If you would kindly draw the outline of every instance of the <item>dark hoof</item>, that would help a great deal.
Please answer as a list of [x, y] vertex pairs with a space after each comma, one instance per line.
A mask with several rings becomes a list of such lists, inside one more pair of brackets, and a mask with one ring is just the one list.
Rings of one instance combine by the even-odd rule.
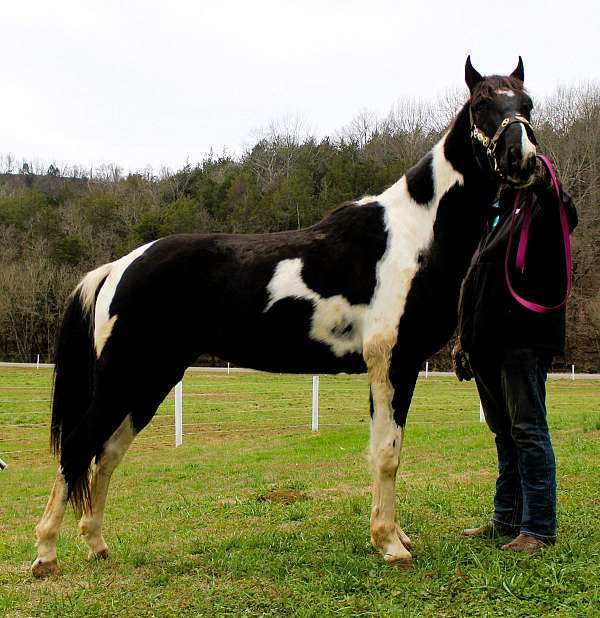
[[39, 578], [45, 578], [51, 576], [57, 576], [62, 574], [58, 566], [56, 559], [49, 561], [44, 561], [37, 559], [33, 564], [31, 568], [31, 572], [34, 577]]
[[88, 554], [88, 559], [91, 560], [105, 560], [109, 558], [109, 553], [108, 548], [105, 548], [97, 552], [90, 550]]

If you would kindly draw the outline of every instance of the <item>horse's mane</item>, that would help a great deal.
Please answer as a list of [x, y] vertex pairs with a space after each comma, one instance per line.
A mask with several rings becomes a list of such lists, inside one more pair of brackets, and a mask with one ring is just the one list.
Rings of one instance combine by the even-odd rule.
[[349, 200], [341, 203], [333, 207], [327, 211], [325, 213], [321, 220], [323, 222], [331, 218], [336, 215], [339, 211], [344, 210], [353, 206], [357, 206], [356, 201]]
[[[527, 93], [523, 83], [520, 79], [512, 76], [491, 75], [486, 77], [473, 88], [471, 100], [476, 97], [491, 98], [495, 95], [497, 90], [506, 89], [521, 93]], [[356, 205], [356, 201], [345, 201], [329, 210], [325, 214], [319, 223], [325, 222], [336, 216], [339, 212]], [[455, 125], [458, 120], [466, 114], [470, 102], [468, 99], [460, 111], [450, 124], [450, 129]]]

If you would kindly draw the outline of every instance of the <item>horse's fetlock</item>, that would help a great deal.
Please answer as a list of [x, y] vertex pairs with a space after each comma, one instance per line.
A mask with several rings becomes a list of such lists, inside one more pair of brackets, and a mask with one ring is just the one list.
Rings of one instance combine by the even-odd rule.
[[79, 522], [78, 528], [80, 536], [85, 537], [89, 537], [98, 534], [99, 530], [99, 526], [92, 520], [87, 520]]
[[391, 539], [396, 532], [395, 523], [386, 521], [381, 521], [371, 523], [371, 537], [373, 544], [377, 547], [382, 547], [389, 543]]

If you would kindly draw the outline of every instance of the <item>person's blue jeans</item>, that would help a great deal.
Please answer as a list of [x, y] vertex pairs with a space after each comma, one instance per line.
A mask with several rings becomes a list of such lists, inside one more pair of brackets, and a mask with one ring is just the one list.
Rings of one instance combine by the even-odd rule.
[[472, 352], [469, 357], [488, 426], [495, 435], [499, 474], [497, 481], [492, 520], [516, 535], [526, 533], [552, 545], [556, 538], [556, 465], [546, 418], [545, 393], [545, 383], [551, 360], [550, 356], [529, 348], [515, 348], [482, 353]]

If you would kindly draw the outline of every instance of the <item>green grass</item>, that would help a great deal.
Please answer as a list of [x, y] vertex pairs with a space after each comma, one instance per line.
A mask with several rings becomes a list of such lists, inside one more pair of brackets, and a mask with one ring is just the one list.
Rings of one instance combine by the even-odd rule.
[[[449, 378], [420, 379], [409, 418], [397, 491], [398, 519], [415, 544], [413, 569], [388, 568], [369, 542], [370, 483], [367, 467], [368, 411], [366, 377], [321, 377], [321, 432], [310, 434], [310, 377], [189, 373], [184, 380], [184, 445], [173, 449], [172, 399], [165, 401], [153, 423], [140, 435], [113, 479], [106, 515], [105, 536], [112, 553], [109, 561], [87, 562], [87, 551], [76, 537], [76, 516], [68, 512], [58, 548], [62, 577], [33, 581], [27, 569], [35, 554], [33, 529], [44, 507], [56, 467], [48, 454], [48, 413], [51, 373], [47, 370], [0, 369], [0, 454], [11, 466], [0, 474], [0, 616], [280, 616], [600, 616], [600, 381], [553, 381], [548, 384], [550, 417], [558, 465], [559, 491], [559, 542], [538, 556], [520, 556], [498, 551], [499, 542], [462, 539], [460, 529], [486, 521], [490, 508], [496, 466], [492, 435], [478, 420], [478, 402], [473, 383], [460, 384]], [[288, 489], [306, 498], [289, 504], [269, 501], [270, 491]]]

